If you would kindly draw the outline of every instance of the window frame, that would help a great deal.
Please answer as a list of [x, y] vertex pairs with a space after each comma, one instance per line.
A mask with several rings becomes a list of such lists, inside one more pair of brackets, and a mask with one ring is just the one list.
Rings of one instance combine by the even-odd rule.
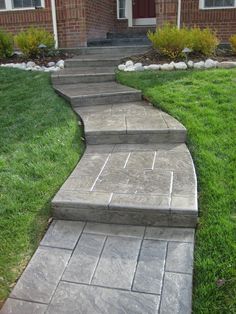
[[216, 10], [220, 9], [218, 10], [227, 9], [236, 9], [236, 0], [234, 0], [234, 6], [225, 6], [217, 7], [219, 6], [210, 7], [206, 7], [205, 4], [205, 0], [200, 0], [199, 5], [200, 10]]
[[117, 19], [120, 20], [126, 20], [128, 19], [126, 15], [127, 9], [127, 0], [125, 0], [125, 7], [123, 8], [121, 8], [125, 10], [125, 17], [120, 17], [120, 8], [121, 10], [120, 6], [120, 2], [121, 1], [117, 0]]
[[[20, 11], [35, 10], [36, 8], [34, 7], [28, 7], [18, 8], [14, 8], [13, 4], [13, 0], [5, 0], [5, 9], [0, 9], [0, 12], [18, 11]], [[45, 0], [41, 0], [41, 7], [44, 8], [45, 8]]]

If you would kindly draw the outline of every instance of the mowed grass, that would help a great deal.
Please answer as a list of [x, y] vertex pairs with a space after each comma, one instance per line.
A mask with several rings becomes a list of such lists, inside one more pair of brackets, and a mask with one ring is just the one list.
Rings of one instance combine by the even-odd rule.
[[236, 69], [230, 70], [219, 70], [176, 72], [164, 72], [118, 73], [117, 78], [122, 83], [142, 90], [144, 95], [156, 106], [169, 113], [183, 123], [188, 130], [188, 146], [193, 156], [198, 174], [200, 219], [196, 235], [195, 265], [193, 303], [193, 312], [202, 314], [213, 313], [236, 313], [236, 200]]
[[11, 288], [34, 252], [47, 226], [47, 222], [50, 215], [50, 201], [75, 166], [83, 151], [83, 144], [81, 138], [81, 134], [76, 117], [67, 103], [55, 94], [51, 84], [49, 75], [36, 72], [32, 73], [11, 69], [0, 69], [0, 305], [7, 296]]

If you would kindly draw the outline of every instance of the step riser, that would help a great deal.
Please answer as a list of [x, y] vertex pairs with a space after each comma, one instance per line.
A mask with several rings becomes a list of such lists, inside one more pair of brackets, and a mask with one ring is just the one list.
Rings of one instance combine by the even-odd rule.
[[53, 84], [59, 85], [64, 84], [68, 84], [87, 83], [97, 83], [104, 82], [115, 81], [115, 74], [100, 74], [98, 75], [85, 75], [75, 76], [57, 77], [52, 77], [52, 80]]
[[92, 136], [86, 134], [86, 140], [87, 144], [95, 145], [112, 144], [151, 144], [166, 143], [164, 144], [171, 143], [182, 143], [186, 141], [186, 131], [180, 132], [176, 132], [174, 131], [169, 133], [151, 134], [139, 133], [141, 134], [119, 134], [103, 135], [101, 134], [96, 136], [92, 135]]
[[[111, 56], [124, 55], [122, 56], [136, 54], [140, 54], [144, 53], [150, 49], [150, 47], [124, 47], [120, 47], [118, 44], [133, 42], [133, 41], [126, 40], [122, 41], [118, 39], [118, 40], [113, 41], [115, 42], [113, 43], [118, 45], [114, 48], [115, 47], [93, 47], [81, 49], [79, 50], [79, 54], [84, 55], [88, 55], [99, 54], [103, 55], [106, 54], [110, 54]], [[139, 41], [135, 41], [135, 44], [139, 43], [137, 42]]]
[[82, 209], [75, 207], [53, 206], [53, 207], [53, 215], [55, 219], [73, 220], [93, 222], [108, 223], [119, 224], [136, 225], [155, 226], [190, 227], [196, 227], [197, 221], [197, 216], [193, 215], [165, 214], [154, 212], [141, 211], [137, 212], [121, 211], [106, 210], [96, 209]]
[[65, 67], [68, 68], [85, 67], [115, 67], [119, 65], [121, 61], [119, 60], [75, 60], [77, 59], [73, 60], [65, 61]]
[[103, 105], [105, 105], [111, 103], [115, 104], [116, 103], [123, 103], [135, 101], [140, 101], [142, 98], [141, 93], [137, 92], [138, 93], [134, 92], [135, 93], [130, 93], [114, 94], [108, 95], [88, 96], [76, 98], [71, 98], [70, 100], [71, 104], [75, 107], [84, 106]]

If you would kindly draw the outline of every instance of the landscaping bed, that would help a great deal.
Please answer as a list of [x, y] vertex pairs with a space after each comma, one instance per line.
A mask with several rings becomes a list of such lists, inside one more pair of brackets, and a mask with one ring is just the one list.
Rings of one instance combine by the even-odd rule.
[[[142, 63], [143, 65], [160, 64], [164, 64], [172, 62], [173, 60], [173, 59], [167, 57], [157, 52], [155, 49], [151, 48], [145, 53], [141, 55], [136, 55], [122, 59], [124, 60], [121, 61], [126, 62], [127, 60], [131, 60], [135, 63]], [[233, 53], [231, 49], [225, 48], [218, 48], [215, 54], [210, 58], [212, 59], [219, 62], [230, 61], [236, 62], [236, 54]], [[198, 62], [203, 61], [208, 59], [209, 58], [205, 56], [200, 54], [195, 53], [191, 53], [188, 57], [188, 60], [190, 60], [194, 62]], [[184, 57], [180, 57], [176, 59], [174, 61], [177, 62], [186, 61]]]
[[236, 153], [236, 69], [213, 69], [215, 70], [201, 71], [149, 72], [137, 72], [131, 73], [117, 72], [117, 78], [122, 83], [141, 90], [146, 98], [151, 101], [154, 105], [178, 119], [188, 129], [188, 138], [187, 143], [194, 159], [198, 177], [199, 200], [200, 218], [196, 234], [196, 240], [193, 306], [193, 312], [201, 314], [210, 313], [218, 314], [235, 313], [236, 307], [236, 240], [235, 236], [236, 226], [236, 210], [235, 206], [236, 192], [236, 175], [235, 171]]
[[42, 236], [47, 226], [50, 215], [50, 201], [78, 162], [84, 148], [82, 138], [82, 131], [78, 126], [77, 118], [68, 104], [53, 91], [49, 74], [36, 72], [29, 73], [13, 69], [0, 69], [0, 183], [0, 307], [37, 247]]

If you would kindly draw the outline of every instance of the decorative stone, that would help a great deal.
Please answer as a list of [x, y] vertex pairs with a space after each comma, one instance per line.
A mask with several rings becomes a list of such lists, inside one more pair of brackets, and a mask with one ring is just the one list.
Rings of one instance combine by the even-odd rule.
[[49, 62], [48, 65], [48, 67], [52, 67], [55, 66], [55, 62]]
[[125, 64], [126, 67], [133, 67], [134, 65], [133, 61], [132, 60], [128, 60]]
[[124, 71], [126, 67], [125, 64], [120, 64], [118, 67], [118, 68], [120, 71]]
[[205, 68], [215, 68], [217, 66], [218, 62], [211, 59], [207, 59], [205, 62]]
[[123, 70], [126, 72], [134, 72], [135, 70], [136, 69], [132, 66], [133, 67], [128, 67]]
[[230, 61], [225, 61], [220, 63], [219, 64], [218, 62], [217, 67], [222, 68], [227, 68], [225, 69], [231, 68], [235, 68], [236, 66], [236, 62]]
[[174, 63], [174, 65], [175, 69], [180, 70], [186, 70], [188, 68], [185, 62], [177, 62], [179, 63]]
[[62, 69], [64, 68], [64, 60], [59, 60], [56, 64], [56, 66]]
[[143, 71], [144, 69], [142, 63], [137, 63], [133, 65], [135, 66], [134, 67], [135, 71]]
[[174, 65], [172, 64], [166, 64], [168, 63], [161, 65], [160, 69], [164, 71], [169, 71], [174, 70]]
[[187, 64], [189, 68], [193, 68], [194, 64], [194, 62], [190, 60], [187, 62]]
[[151, 66], [150, 64], [148, 68], [151, 70], [160, 70], [160, 65], [158, 64], [151, 64]]
[[205, 64], [204, 61], [199, 61], [201, 62], [194, 63], [194, 68], [197, 69], [204, 69], [205, 68]]
[[28, 61], [26, 65], [28, 69], [29, 68], [35, 67], [36, 64], [34, 63], [36, 62], [30, 61], [29, 62]]

